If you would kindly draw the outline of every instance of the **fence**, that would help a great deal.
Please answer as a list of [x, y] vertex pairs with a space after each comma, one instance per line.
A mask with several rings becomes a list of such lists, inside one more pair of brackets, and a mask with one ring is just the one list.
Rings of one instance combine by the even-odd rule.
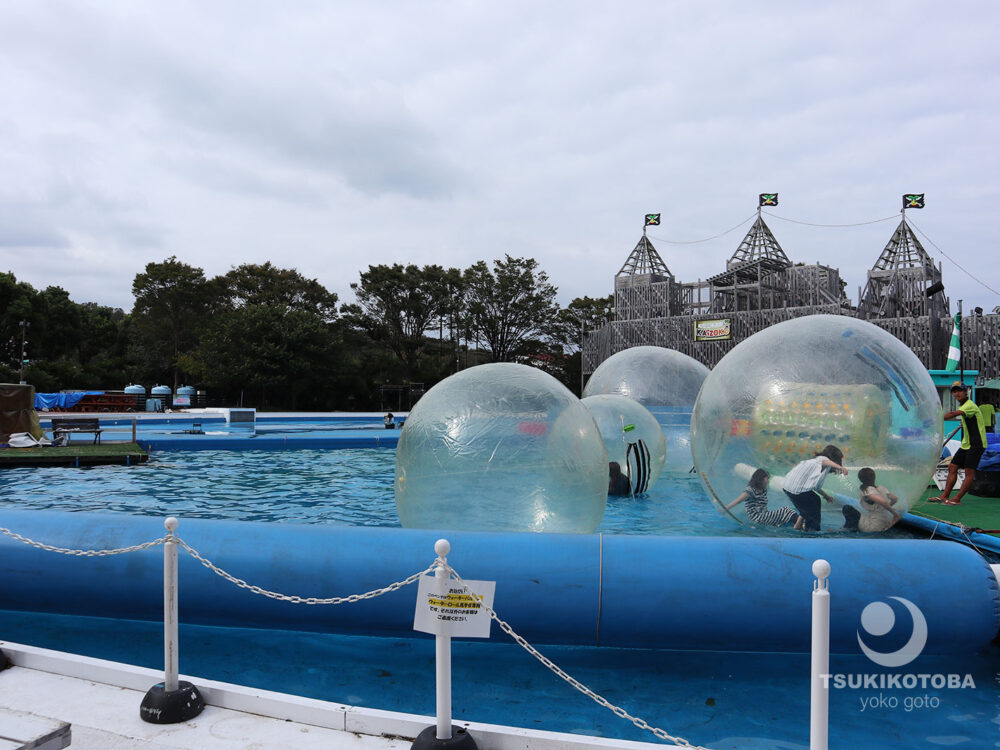
[[[583, 350], [583, 373], [590, 374], [608, 357], [630, 347], [645, 345], [666, 347], [683, 353], [712, 368], [738, 343], [764, 328], [786, 320], [813, 314], [851, 314], [850, 310], [837, 304], [806, 306], [707, 314], [625, 320], [617, 320], [586, 334]], [[953, 325], [953, 317], [917, 317], [873, 318], [868, 321], [890, 333], [907, 345], [927, 369], [943, 369], [946, 363], [948, 347]], [[963, 317], [963, 365], [966, 370], [978, 370], [983, 379], [1000, 378], [1000, 313]], [[725, 341], [695, 341], [693, 334], [695, 321], [720, 317], [731, 319], [733, 339]]]
[[[103, 557], [132, 553], [164, 545], [164, 681], [149, 689], [140, 708], [142, 719], [154, 723], [176, 723], [190, 720], [201, 712], [205, 704], [194, 684], [178, 680], [178, 550], [182, 549], [206, 568], [228, 582], [253, 594], [292, 604], [321, 606], [347, 604], [375, 598], [408, 586], [431, 574], [441, 587], [453, 581], [482, 607], [504, 632], [533, 657], [569, 685], [601, 706], [660, 739], [681, 747], [708, 750], [655, 726], [615, 705], [567, 673], [516, 632], [491, 606], [477, 595], [446, 560], [451, 547], [445, 539], [435, 543], [436, 556], [430, 564], [403, 579], [363, 593], [331, 597], [305, 597], [268, 590], [239, 578], [213, 563], [177, 535], [178, 521], [172, 517], [165, 520], [165, 536], [132, 546], [108, 549], [71, 549], [40, 543], [1, 526], [0, 532], [12, 539], [40, 550], [77, 557]], [[826, 750], [826, 705], [828, 689], [818, 677], [827, 671], [829, 635], [827, 577], [830, 565], [818, 560], [812, 569], [820, 581], [814, 585], [814, 609], [819, 608], [813, 619], [813, 684], [811, 726], [811, 747], [815, 750]], [[451, 726], [450, 624], [439, 616], [436, 636], [437, 672], [437, 726], [427, 728], [414, 743], [414, 747], [435, 747], [447, 742], [449, 747], [476, 747], [470, 736], [454, 737], [452, 733], [465, 731]]]

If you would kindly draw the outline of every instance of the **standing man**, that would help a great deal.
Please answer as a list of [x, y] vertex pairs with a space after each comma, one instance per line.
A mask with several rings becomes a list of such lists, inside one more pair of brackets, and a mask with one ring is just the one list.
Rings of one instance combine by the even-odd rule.
[[[959, 409], [945, 414], [944, 419], [962, 418], [963, 436], [960, 449], [954, 455], [949, 465], [948, 476], [944, 491], [937, 497], [929, 498], [929, 502], [940, 502], [945, 505], [959, 505], [963, 496], [967, 493], [975, 478], [975, 471], [983, 454], [987, 442], [983, 417], [978, 406], [968, 398], [966, 386], [957, 380], [951, 387], [952, 394], [959, 404]], [[954, 499], [948, 499], [957, 479], [958, 468], [963, 468], [965, 472], [964, 479]]]

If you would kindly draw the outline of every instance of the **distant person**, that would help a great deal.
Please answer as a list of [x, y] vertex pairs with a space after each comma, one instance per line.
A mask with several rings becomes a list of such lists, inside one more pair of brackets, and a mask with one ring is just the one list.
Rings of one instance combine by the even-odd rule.
[[396, 426], [394, 416], [391, 412], [387, 412], [383, 419], [384, 427], [386, 429], [395, 429]]
[[[968, 398], [966, 386], [957, 380], [951, 387], [951, 392], [959, 404], [959, 409], [942, 415], [944, 419], [962, 418], [963, 436], [960, 449], [953, 456], [948, 469], [948, 475], [944, 490], [940, 495], [928, 499], [928, 502], [940, 502], [945, 505], [959, 505], [963, 496], [967, 493], [975, 479], [975, 473], [985, 449], [987, 442], [983, 417], [978, 406]], [[950, 498], [950, 494], [957, 481], [957, 472], [961, 467], [965, 470], [964, 480], [954, 498]]]
[[614, 461], [609, 463], [609, 487], [608, 492], [609, 496], [631, 496], [631, 486], [629, 478], [622, 472], [620, 464]]
[[748, 520], [755, 524], [780, 527], [791, 525], [800, 526], [800, 515], [788, 507], [781, 507], [768, 511], [767, 500], [769, 474], [764, 468], [758, 468], [750, 478], [749, 483], [739, 497], [725, 507], [730, 510], [741, 502], [746, 502], [745, 509]]
[[876, 486], [876, 476], [873, 469], [867, 467], [859, 470], [858, 477], [860, 484], [860, 511], [851, 506], [845, 505], [843, 509], [845, 520], [844, 529], [869, 533], [885, 531], [894, 525], [902, 518], [893, 506], [898, 502], [898, 497], [883, 486]]
[[[814, 458], [801, 461], [784, 477], [783, 489], [802, 518], [802, 527], [807, 531], [820, 531], [821, 497], [828, 502], [833, 502], [832, 498], [822, 491], [821, 487], [828, 473], [835, 471], [846, 476], [849, 472], [842, 466], [843, 453], [837, 446], [827, 445], [823, 450], [816, 454]], [[801, 528], [797, 523], [796, 528]]]

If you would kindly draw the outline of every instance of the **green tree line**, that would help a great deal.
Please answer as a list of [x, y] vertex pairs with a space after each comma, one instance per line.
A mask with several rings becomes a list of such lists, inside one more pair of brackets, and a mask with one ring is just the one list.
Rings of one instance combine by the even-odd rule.
[[[194, 386], [206, 392], [212, 403], [298, 410], [364, 410], [380, 408], [380, 386], [420, 383], [427, 388], [458, 370], [487, 362], [514, 361], [542, 368], [579, 393], [581, 331], [594, 329], [610, 318], [612, 298], [575, 298], [566, 308], [557, 304], [557, 289], [534, 259], [506, 256], [491, 262], [479, 261], [465, 269], [395, 264], [370, 266], [351, 285], [355, 300], [343, 302], [316, 280], [271, 264], [244, 264], [211, 279], [202, 270], [171, 257], [149, 265], [133, 279], [133, 311], [70, 300], [68, 292], [53, 285], [40, 291], [8, 274], [0, 274], [0, 317], [0, 381], [17, 382], [21, 375], [41, 393], [69, 389], [119, 390], [129, 383]], [[22, 333], [27, 342], [22, 362]]]

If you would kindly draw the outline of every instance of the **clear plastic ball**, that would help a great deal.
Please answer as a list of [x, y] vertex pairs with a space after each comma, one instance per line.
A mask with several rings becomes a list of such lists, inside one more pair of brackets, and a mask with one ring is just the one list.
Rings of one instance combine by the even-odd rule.
[[662, 429], [653, 415], [639, 403], [627, 397], [611, 394], [602, 394], [583, 398], [582, 402], [592, 415], [603, 438], [609, 462], [617, 462], [625, 475], [629, 478], [633, 494], [638, 495], [648, 492], [655, 484], [661, 474], [666, 454], [666, 442]]
[[666, 471], [689, 472], [693, 465], [690, 442], [691, 414], [701, 386], [710, 370], [695, 359], [675, 350], [654, 346], [637, 346], [616, 353], [600, 364], [592, 374], [583, 392], [584, 397], [602, 394], [616, 394], [628, 397], [640, 403], [652, 413], [663, 429], [667, 443]]
[[696, 468], [712, 498], [726, 504], [739, 496], [756, 467], [770, 472], [769, 508], [793, 505], [782, 489], [784, 475], [795, 465], [833, 444], [842, 451], [848, 476], [829, 473], [821, 488], [836, 500], [835, 504], [822, 503], [823, 529], [843, 527], [842, 504], [858, 505], [861, 490], [857, 471], [867, 466], [875, 471], [875, 483], [899, 497], [894, 509], [903, 514], [922, 495], [939, 459], [943, 434], [941, 402], [928, 372], [913, 352], [896, 337], [870, 323], [846, 316], [818, 315], [797, 318], [769, 327], [737, 345], [714, 368], [702, 387], [692, 418], [692, 444]]
[[400, 522], [404, 527], [471, 530], [588, 533], [595, 531], [604, 516], [608, 486], [608, 458], [601, 435], [589, 411], [565, 386], [541, 370], [517, 364], [501, 363], [477, 366], [452, 375], [429, 390], [412, 409], [402, 428], [396, 454], [395, 496]]

